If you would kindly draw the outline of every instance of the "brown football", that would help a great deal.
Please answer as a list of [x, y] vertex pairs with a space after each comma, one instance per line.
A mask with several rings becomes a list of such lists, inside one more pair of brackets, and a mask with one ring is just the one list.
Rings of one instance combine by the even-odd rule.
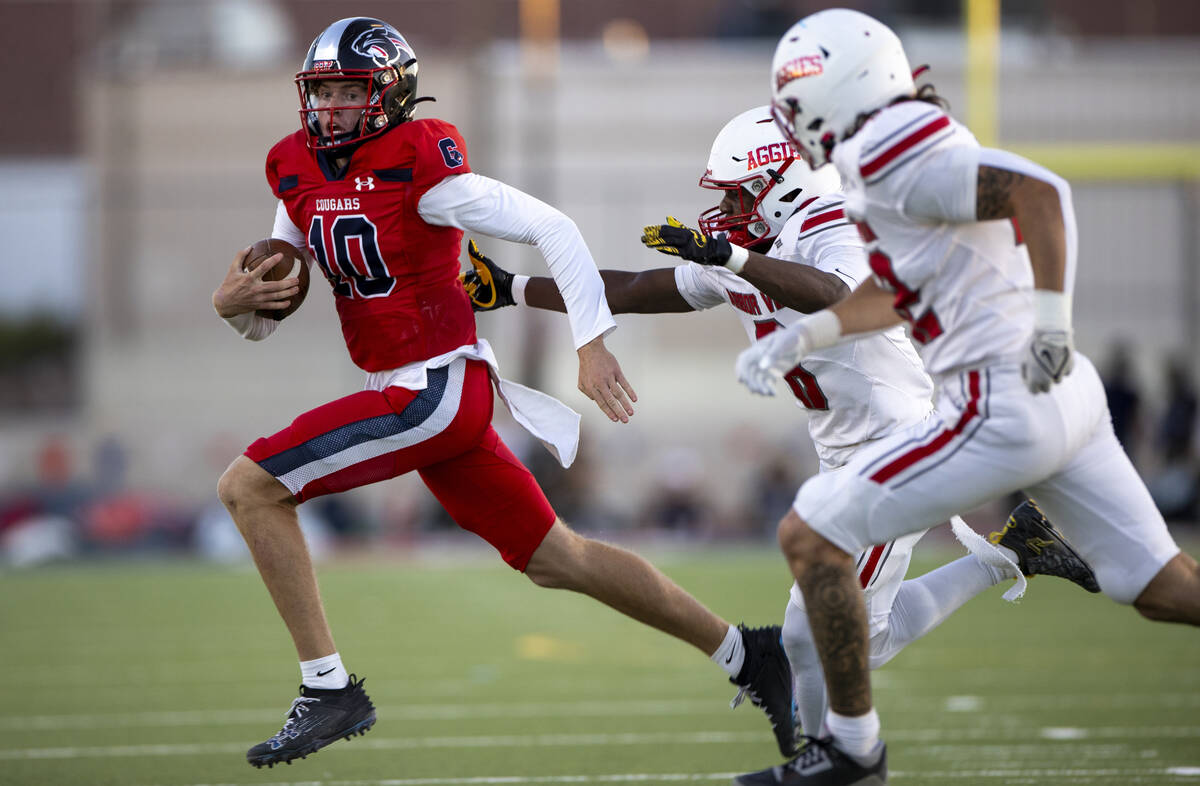
[[310, 280], [309, 268], [304, 256], [297, 248], [285, 241], [275, 238], [269, 238], [254, 243], [243, 264], [243, 269], [248, 272], [252, 271], [268, 258], [278, 253], [283, 253], [285, 257], [263, 275], [263, 281], [275, 281], [288, 277], [298, 277], [299, 291], [291, 299], [287, 307], [280, 310], [259, 309], [256, 313], [261, 317], [279, 321], [296, 311], [303, 301], [308, 291]]

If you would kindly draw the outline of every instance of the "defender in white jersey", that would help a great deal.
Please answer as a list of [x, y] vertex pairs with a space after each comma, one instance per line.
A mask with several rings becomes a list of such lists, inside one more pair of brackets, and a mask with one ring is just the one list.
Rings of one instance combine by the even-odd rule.
[[[871, 275], [860, 236], [844, 216], [840, 180], [831, 166], [813, 172], [794, 156], [764, 106], [738, 114], [715, 138], [701, 186], [725, 192], [721, 204], [700, 215], [705, 246], [717, 244], [717, 237], [754, 249], [739, 274], [720, 264], [690, 263], [638, 273], [602, 269], [608, 304], [613, 313], [698, 311], [728, 305], [737, 315], [752, 343], [845, 296]], [[808, 409], [808, 429], [824, 472], [836, 472], [859, 450], [885, 436], [925, 420], [932, 413], [932, 384], [902, 327], [815, 352], [783, 376], [798, 405]], [[863, 550], [856, 559], [857, 574], [869, 607], [872, 668], [885, 664], [907, 644], [931, 630], [974, 595], [1006, 579], [1023, 579], [1015, 564], [1006, 564], [1004, 554], [975, 535], [955, 516], [954, 529], [976, 553], [912, 581], [904, 581], [913, 548], [923, 531]], [[825, 712], [824, 682], [799, 588], [793, 584], [781, 634], [793, 671], [801, 728], [818, 730]], [[564, 301], [551, 277], [514, 276], [474, 249], [476, 270], [464, 280], [479, 311], [515, 303], [564, 312]], [[1094, 587], [1089, 570], [1063, 550], [1062, 559], [1033, 566], [1032, 572], [1072, 575], [1087, 587]], [[651, 228], [659, 239], [674, 228], [693, 241], [692, 230], [669, 226]], [[655, 247], [670, 254], [689, 253], [686, 244]], [[1019, 515], [1041, 518], [1034, 507], [1024, 505]]]
[[779, 529], [780, 544], [806, 599], [827, 678], [831, 709], [825, 721], [831, 738], [814, 740], [788, 764], [739, 777], [742, 784], [886, 784], [886, 753], [870, 694], [866, 614], [859, 599], [852, 556], [865, 546], [921, 530], [949, 515], [1021, 489], [1035, 497], [1093, 566], [1103, 592], [1152, 619], [1200, 624], [1200, 568], [1175, 545], [1145, 488], [1114, 437], [1100, 381], [1091, 363], [1071, 347], [1070, 299], [1075, 269], [1076, 237], [1069, 187], [1060, 177], [1014, 155], [981, 148], [972, 136], [946, 114], [937, 95], [915, 90], [908, 61], [893, 31], [862, 13], [837, 9], [810, 15], [787, 32], [776, 50], [772, 76], [775, 119], [809, 164], [820, 167], [832, 158], [846, 184], [846, 215], [859, 225], [874, 275], [832, 308], [807, 316], [741, 354], [737, 366], [740, 379], [754, 392], [769, 394], [786, 369], [848, 336], [889, 329], [906, 319], [938, 389], [934, 418], [864, 447], [840, 473], [818, 475], [805, 483]]

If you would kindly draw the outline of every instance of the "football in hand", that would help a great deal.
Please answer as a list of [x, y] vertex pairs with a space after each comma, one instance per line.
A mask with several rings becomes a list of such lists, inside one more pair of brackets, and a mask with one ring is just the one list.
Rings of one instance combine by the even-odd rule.
[[285, 256], [262, 276], [264, 281], [276, 281], [286, 278], [298, 278], [299, 290], [290, 300], [285, 309], [259, 309], [256, 313], [262, 317], [278, 321], [288, 316], [298, 309], [307, 294], [310, 281], [309, 267], [302, 252], [288, 242], [275, 238], [269, 238], [254, 243], [243, 264], [244, 271], [251, 272], [272, 256], [281, 253]]

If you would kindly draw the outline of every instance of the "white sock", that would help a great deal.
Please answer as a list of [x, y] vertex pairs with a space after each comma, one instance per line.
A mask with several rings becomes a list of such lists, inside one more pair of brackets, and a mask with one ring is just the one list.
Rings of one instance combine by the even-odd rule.
[[876, 710], [872, 708], [866, 715], [852, 717], [840, 715], [830, 710], [826, 718], [826, 725], [834, 739], [836, 747], [864, 764], [870, 763], [873, 754], [878, 747], [881, 724]]
[[343, 665], [339, 654], [335, 653], [321, 658], [300, 662], [302, 677], [302, 684], [309, 688], [320, 689], [340, 689], [346, 687], [349, 682], [349, 676]]
[[741, 632], [734, 626], [730, 625], [725, 638], [716, 651], [709, 658], [719, 665], [728, 673], [731, 678], [736, 678], [744, 664], [745, 652]]
[[798, 712], [798, 720], [804, 734], [816, 737], [822, 736], [822, 727], [827, 707], [823, 670], [812, 634], [810, 623], [805, 612], [789, 599], [786, 610], [782, 630], [782, 640], [793, 674], [793, 693]]
[[973, 554], [953, 561], [919, 577], [902, 581], [890, 611], [887, 629], [871, 639], [871, 668], [878, 668], [888, 661], [906, 646], [934, 629], [969, 600], [985, 590], [1013, 576], [1003, 573], [1001, 568], [989, 565]]

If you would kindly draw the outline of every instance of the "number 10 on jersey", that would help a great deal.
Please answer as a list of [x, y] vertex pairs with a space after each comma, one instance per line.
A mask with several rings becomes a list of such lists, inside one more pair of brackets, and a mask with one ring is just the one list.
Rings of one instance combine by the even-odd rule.
[[376, 226], [363, 214], [347, 214], [334, 217], [325, 233], [325, 216], [315, 214], [310, 224], [307, 239], [319, 265], [332, 285], [335, 295], [346, 297], [371, 298], [385, 296], [393, 290], [395, 283], [379, 250]]

